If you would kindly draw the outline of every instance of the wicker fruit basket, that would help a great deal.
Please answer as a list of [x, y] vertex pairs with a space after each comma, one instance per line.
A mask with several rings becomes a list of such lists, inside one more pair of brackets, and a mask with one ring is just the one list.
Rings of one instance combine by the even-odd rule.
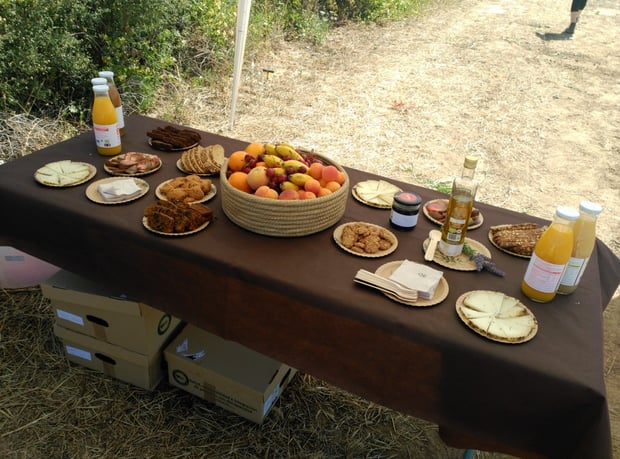
[[[345, 171], [345, 182], [338, 190], [326, 196], [313, 199], [299, 200], [278, 200], [259, 197], [239, 190], [230, 185], [226, 177], [228, 162], [226, 158], [220, 172], [221, 199], [223, 211], [232, 222], [243, 228], [258, 234], [277, 237], [296, 237], [305, 236], [319, 232], [332, 226], [338, 222], [344, 213], [349, 193], [350, 181]], [[341, 166], [319, 155], [315, 155], [326, 164], [331, 164], [344, 171]]]

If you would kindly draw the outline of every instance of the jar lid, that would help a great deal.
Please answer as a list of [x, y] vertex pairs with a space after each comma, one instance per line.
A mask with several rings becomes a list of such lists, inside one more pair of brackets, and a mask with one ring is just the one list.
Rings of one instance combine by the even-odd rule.
[[597, 216], [601, 213], [603, 209], [601, 205], [597, 203], [589, 201], [581, 201], [579, 207], [580, 211], [596, 216]]
[[415, 193], [411, 192], [402, 191], [395, 194], [393, 199], [399, 203], [406, 206], [419, 206], [422, 201], [421, 197]]
[[556, 210], [556, 215], [561, 218], [572, 221], [572, 220], [576, 220], [579, 216], [579, 212], [575, 209], [571, 207], [565, 206], [559, 206]]

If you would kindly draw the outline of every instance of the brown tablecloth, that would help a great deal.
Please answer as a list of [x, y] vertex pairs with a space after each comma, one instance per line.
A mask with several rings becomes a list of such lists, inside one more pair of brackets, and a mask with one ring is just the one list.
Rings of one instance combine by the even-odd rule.
[[[620, 260], [599, 240], [579, 289], [571, 296], [559, 296], [549, 304], [534, 304], [522, 295], [519, 287], [528, 261], [496, 251], [487, 239], [488, 226], [529, 221], [547, 223], [538, 218], [479, 203], [485, 224], [468, 235], [489, 247], [496, 263], [508, 273], [502, 278], [487, 273], [464, 272], [442, 269], [451, 289], [446, 301], [430, 308], [410, 308], [394, 302], [380, 294], [352, 283], [355, 272], [361, 268], [372, 270], [387, 262], [406, 259], [423, 262], [422, 243], [434, 225], [421, 215], [414, 232], [398, 232], [399, 246], [393, 254], [381, 259], [360, 258], [344, 252], [333, 242], [331, 229], [307, 237], [288, 239], [256, 235], [231, 223], [221, 210], [219, 194], [209, 204], [217, 219], [204, 231], [188, 237], [162, 237], [149, 232], [141, 225], [143, 209], [155, 200], [154, 189], [161, 182], [182, 174], [175, 166], [180, 153], [157, 152], [164, 161], [162, 169], [143, 178], [151, 185], [148, 195], [134, 202], [117, 205], [99, 205], [85, 198], [85, 185], [60, 189], [44, 187], [33, 180], [34, 170], [52, 160], [67, 159], [86, 161], [99, 168], [94, 181], [109, 176], [102, 168], [105, 159], [96, 153], [93, 133], [87, 133], [0, 166], [0, 241], [83, 276], [117, 288], [118, 292], [151, 304], [182, 319], [250, 347], [375, 402], [438, 423], [445, 441], [454, 446], [502, 451], [524, 457], [611, 457], [609, 417], [603, 375], [602, 314], [620, 280]], [[529, 343], [511, 346], [486, 340], [465, 327], [454, 311], [457, 296], [474, 289], [498, 290], [520, 299], [534, 311], [539, 323], [539, 334]], [[123, 151], [155, 152], [147, 145], [147, 131], [166, 122], [133, 115], [126, 120], [127, 134], [123, 139]], [[349, 197], [343, 221], [365, 221], [388, 226], [389, 211], [370, 208]], [[220, 143], [229, 154], [247, 143], [203, 132], [203, 145]], [[417, 192], [425, 201], [444, 196], [434, 191], [397, 182], [403, 189]], [[352, 183], [378, 176], [347, 168]]]

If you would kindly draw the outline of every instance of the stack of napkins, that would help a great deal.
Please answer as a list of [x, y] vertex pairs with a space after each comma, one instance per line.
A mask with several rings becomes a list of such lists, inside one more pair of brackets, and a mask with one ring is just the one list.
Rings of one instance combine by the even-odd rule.
[[98, 185], [98, 190], [102, 197], [107, 202], [112, 202], [126, 200], [138, 195], [143, 191], [135, 182], [132, 178], [126, 179], [118, 180]]
[[418, 291], [418, 296], [425, 299], [431, 299], [443, 275], [441, 271], [436, 270], [425, 265], [406, 260], [388, 277], [392, 280], [407, 287]]

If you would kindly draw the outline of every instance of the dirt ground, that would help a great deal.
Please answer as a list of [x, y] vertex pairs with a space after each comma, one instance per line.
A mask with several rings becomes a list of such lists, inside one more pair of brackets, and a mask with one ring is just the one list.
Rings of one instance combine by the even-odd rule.
[[[598, 236], [620, 256], [620, 90], [620, 47], [616, 44], [620, 22], [620, 7], [616, 0], [590, 0], [571, 40], [552, 39], [568, 25], [570, 1], [508, 0], [473, 0], [465, 2], [436, 2], [421, 17], [381, 26], [349, 26], [333, 31], [321, 48], [274, 42], [274, 53], [248, 55], [239, 93], [234, 128], [230, 128], [228, 95], [221, 99], [197, 90], [181, 95], [174, 111], [152, 113], [173, 118], [197, 127], [247, 140], [284, 140], [300, 146], [313, 147], [345, 165], [432, 187], [459, 171], [465, 154], [478, 154], [479, 200], [550, 219], [557, 205], [577, 205], [582, 198], [597, 201], [605, 207], [598, 224]], [[620, 347], [620, 295], [618, 291], [605, 313], [606, 377], [613, 431], [615, 457], [620, 457], [620, 369], [616, 361]]]

